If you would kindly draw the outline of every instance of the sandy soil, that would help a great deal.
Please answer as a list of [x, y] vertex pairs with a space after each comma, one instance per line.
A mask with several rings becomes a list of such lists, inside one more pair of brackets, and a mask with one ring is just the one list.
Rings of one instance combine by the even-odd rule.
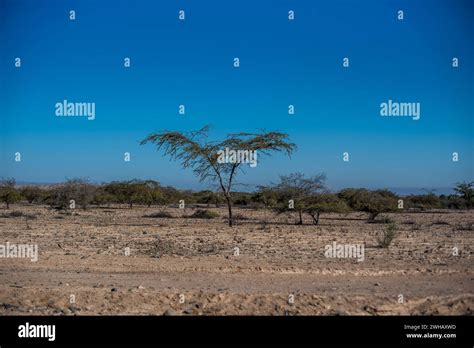
[[[165, 208], [174, 218], [147, 218], [142, 216], [159, 211], [157, 207], [111, 208], [93, 208], [87, 211], [61, 212], [42, 206], [15, 205], [9, 210], [37, 216], [27, 221], [22, 217], [6, 217], [7, 210], [0, 210], [0, 243], [38, 244], [39, 258], [37, 262], [15, 258], [0, 258], [0, 315], [95, 315], [99, 314], [182, 315], [305, 315], [472, 314], [474, 306], [474, 284], [472, 255], [474, 211], [462, 211], [384, 214], [396, 222], [399, 234], [388, 250], [377, 247], [375, 234], [387, 227], [382, 223], [367, 224], [364, 213], [353, 213], [346, 215], [324, 214], [319, 225], [294, 226], [292, 218], [276, 216], [269, 212], [235, 209], [242, 218], [233, 229], [225, 225], [225, 209], [213, 209], [222, 217], [212, 220], [183, 218], [194, 210]], [[352, 258], [325, 258], [325, 245], [333, 243], [365, 244], [365, 258], [361, 263]], [[453, 255], [453, 246], [459, 249], [458, 255]], [[269, 219], [267, 224], [261, 223], [265, 216]], [[239, 248], [239, 256], [235, 255], [235, 247]]]

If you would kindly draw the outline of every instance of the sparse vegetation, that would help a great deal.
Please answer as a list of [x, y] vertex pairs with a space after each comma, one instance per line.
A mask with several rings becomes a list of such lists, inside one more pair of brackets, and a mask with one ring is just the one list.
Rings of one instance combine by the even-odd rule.
[[26, 186], [20, 188], [19, 192], [21, 196], [21, 198], [26, 199], [29, 204], [36, 203], [41, 203], [46, 197], [46, 190], [39, 188], [41, 187], [31, 186]]
[[10, 208], [10, 204], [14, 203], [20, 200], [21, 197], [19, 193], [15, 187], [16, 183], [15, 179], [11, 178], [3, 178], [1, 179], [0, 180], [0, 200], [4, 202], [6, 204], [6, 208], [8, 209]]
[[[210, 190], [194, 191], [161, 186], [157, 181], [135, 179], [127, 181], [117, 181], [101, 184], [94, 184], [84, 178], [74, 178], [60, 184], [45, 186], [30, 185], [17, 187], [14, 179], [1, 179], [0, 184], [0, 198], [6, 205], [7, 210], [13, 203], [47, 204], [58, 210], [69, 211], [73, 199], [75, 207], [85, 210], [92, 206], [106, 206], [110, 209], [114, 203], [116, 209], [125, 204], [130, 208], [136, 205], [177, 207], [181, 199], [185, 201], [187, 207], [201, 208], [214, 206], [218, 208], [222, 203], [228, 203], [224, 193]], [[324, 173], [307, 178], [300, 172], [280, 177], [280, 183], [264, 186], [258, 186], [255, 192], [244, 192], [232, 191], [231, 209], [235, 206], [250, 209], [263, 209], [263, 225], [268, 223], [269, 211], [296, 217], [295, 224], [300, 225], [304, 222], [303, 216], [307, 216], [313, 224], [317, 225], [322, 215], [327, 213], [346, 214], [352, 211], [368, 212], [368, 222], [389, 224], [394, 221], [393, 216], [378, 218], [381, 213], [403, 211], [398, 208], [398, 196], [388, 190], [344, 189], [336, 193], [331, 193], [326, 189]], [[471, 198], [471, 184], [463, 183], [456, 186], [458, 195], [437, 196], [432, 192], [422, 195], [413, 195], [402, 198], [407, 202], [405, 211], [410, 213], [438, 209], [430, 213], [443, 214], [447, 212], [440, 209], [468, 209], [468, 202]], [[165, 211], [143, 216], [153, 218], [170, 218]], [[446, 221], [436, 219], [431, 222], [432, 225], [450, 224]], [[247, 219], [241, 213], [231, 222]], [[219, 180], [217, 174], [205, 173], [201, 175], [210, 175]], [[413, 222], [405, 221], [401, 224], [416, 224]]]
[[457, 183], [454, 189], [455, 192], [459, 195], [462, 200], [464, 200], [466, 207], [470, 209], [474, 206], [474, 181], [470, 182], [465, 182]]
[[189, 218], [208, 219], [213, 219], [219, 217], [219, 214], [216, 212], [205, 209], [197, 209], [193, 214], [189, 216]]
[[0, 217], [5, 218], [13, 218], [22, 217], [26, 219], [36, 219], [36, 215], [31, 214], [27, 214], [21, 211], [12, 211], [10, 212], [1, 214]]
[[408, 208], [414, 208], [418, 209], [425, 210], [440, 208], [441, 206], [441, 202], [440, 198], [436, 195], [434, 193], [430, 192], [430, 193], [423, 195], [411, 195], [406, 198]]
[[72, 179], [68, 179], [65, 183], [55, 186], [45, 194], [45, 201], [51, 206], [57, 209], [63, 209], [79, 207], [85, 210], [91, 203], [93, 199], [96, 187], [88, 179], [80, 178], [76, 178]]
[[258, 152], [261, 159], [263, 155], [268, 155], [272, 152], [284, 152], [289, 155], [295, 150], [296, 145], [287, 140], [287, 134], [277, 132], [259, 133], [255, 134], [247, 133], [229, 134], [223, 141], [213, 142], [207, 140], [209, 127], [205, 126], [198, 131], [185, 134], [181, 132], [164, 131], [151, 134], [141, 141], [141, 144], [151, 143], [155, 144], [158, 150], [163, 149], [165, 154], [173, 160], [179, 161], [183, 168], [190, 168], [201, 181], [209, 180], [218, 184], [226, 201], [228, 210], [228, 225], [232, 226], [233, 187], [237, 173], [242, 170], [242, 162], [231, 163], [218, 161], [218, 150], [229, 149], [236, 151]]
[[354, 210], [368, 213], [368, 221], [374, 221], [375, 219], [380, 213], [396, 211], [398, 198], [395, 194], [387, 190], [378, 190], [372, 191], [365, 189], [356, 189], [348, 188], [350, 189], [345, 189], [339, 192], [339, 197], [345, 201]]
[[474, 223], [470, 222], [468, 223], [462, 224], [458, 224], [455, 226], [455, 230], [464, 231], [473, 231], [474, 229]]
[[272, 187], [272, 190], [277, 194], [277, 203], [274, 207], [278, 214], [285, 213], [291, 213], [295, 212], [299, 215], [296, 224], [301, 225], [303, 224], [303, 214], [306, 213], [313, 216], [314, 220], [317, 213], [319, 218], [319, 213], [317, 204], [318, 194], [322, 193], [325, 189], [324, 183], [326, 178], [324, 174], [321, 174], [306, 178], [302, 173], [294, 173], [280, 177], [280, 182]]
[[378, 246], [381, 248], [388, 248], [395, 238], [396, 238], [397, 234], [397, 227], [395, 223], [390, 223], [381, 231], [376, 235]]
[[316, 195], [308, 200], [308, 204], [304, 210], [307, 214], [311, 216], [315, 225], [319, 224], [320, 215], [323, 213], [349, 213], [351, 210], [347, 204], [343, 200], [339, 199], [337, 195], [328, 193]]
[[173, 218], [173, 217], [170, 213], [162, 211], [154, 213], [145, 215], [142, 217], [149, 218]]

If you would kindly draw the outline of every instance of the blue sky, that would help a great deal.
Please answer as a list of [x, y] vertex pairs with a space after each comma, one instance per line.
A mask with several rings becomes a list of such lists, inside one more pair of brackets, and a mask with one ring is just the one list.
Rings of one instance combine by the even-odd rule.
[[[190, 171], [185, 171], [150, 146], [140, 146], [138, 141], [154, 130], [194, 130], [208, 124], [213, 126], [211, 136], [218, 138], [227, 133], [279, 130], [287, 133], [299, 148], [290, 160], [281, 155], [263, 159], [254, 170], [249, 168], [239, 181], [252, 185], [273, 182], [281, 175], [297, 171], [307, 174], [327, 173], [329, 187], [451, 187], [455, 182], [473, 179], [473, 32], [474, 2], [467, 0], [384, 0], [333, 0], [329, 1], [273, 0], [224, 2], [215, 0], [147, 1], [106, 1], [0, 0], [0, 175], [30, 182], [55, 182], [74, 177], [87, 177], [96, 182], [136, 178], [156, 179], [164, 184], [185, 188], [201, 187]], [[417, 121], [402, 117], [380, 117], [380, 103], [389, 100], [421, 103], [421, 118]], [[55, 117], [55, 104], [64, 100], [75, 102], [96, 102], [96, 119]], [[186, 21], [178, 21], [178, 12], [182, 8], [186, 13]], [[22, 57], [22, 68], [14, 67], [15, 57]], [[123, 67], [124, 57], [131, 57], [131, 68]], [[233, 57], [240, 57], [241, 67], [233, 68]], [[178, 115], [179, 104], [186, 105], [186, 115]], [[295, 115], [287, 115], [288, 104], [295, 105]], [[295, 10], [295, 21], [288, 21], [288, 10]], [[459, 68], [452, 68], [452, 57], [459, 57]], [[123, 161], [123, 152], [131, 152], [131, 162]], [[343, 57], [350, 58], [350, 68], [342, 67]], [[69, 10], [76, 10], [76, 21], [69, 20]], [[397, 20], [397, 10], [404, 10], [404, 21]], [[21, 152], [21, 162], [14, 162], [14, 152]], [[452, 152], [459, 152], [459, 162], [452, 162]], [[342, 153], [348, 151], [350, 162], [342, 161]]]

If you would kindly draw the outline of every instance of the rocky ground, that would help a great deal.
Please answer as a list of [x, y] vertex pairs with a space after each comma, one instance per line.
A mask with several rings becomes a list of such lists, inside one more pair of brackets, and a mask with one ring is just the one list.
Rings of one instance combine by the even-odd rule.
[[[239, 220], [233, 228], [226, 226], [224, 208], [210, 208], [221, 216], [215, 219], [197, 219], [186, 217], [193, 213], [193, 209], [135, 207], [131, 210], [124, 207], [94, 208], [86, 211], [60, 212], [45, 206], [16, 205], [0, 211], [0, 244], [38, 244], [38, 262], [16, 258], [0, 258], [0, 315], [99, 315], [103, 314], [176, 315], [307, 315], [472, 314], [474, 306], [474, 283], [472, 255], [474, 211], [435, 211], [419, 213], [384, 214], [380, 219], [389, 218], [396, 223], [397, 237], [388, 248], [378, 248], [376, 235], [387, 228], [387, 223], [367, 223], [365, 213], [352, 213], [347, 215], [329, 214], [323, 215], [319, 225], [314, 227], [308, 219], [302, 227], [294, 225], [294, 218], [257, 210], [236, 209]], [[333, 243], [364, 245], [364, 261], [353, 258], [326, 258], [324, 246]], [[171, 213], [172, 218], [143, 217], [161, 210]]]

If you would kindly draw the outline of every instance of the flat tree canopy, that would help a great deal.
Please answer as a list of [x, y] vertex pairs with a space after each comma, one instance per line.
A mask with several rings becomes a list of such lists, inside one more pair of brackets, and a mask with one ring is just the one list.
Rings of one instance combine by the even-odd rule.
[[227, 150], [257, 152], [259, 158], [269, 155], [273, 152], [282, 152], [290, 156], [297, 146], [290, 142], [287, 134], [278, 132], [245, 133], [229, 134], [223, 141], [208, 141], [209, 125], [197, 131], [186, 133], [175, 131], [164, 131], [150, 134], [139, 143], [142, 145], [151, 142], [155, 144], [158, 150], [164, 150], [164, 154], [170, 156], [172, 160], [180, 162], [183, 168], [191, 168], [200, 181], [209, 181], [216, 182], [223, 193], [227, 203], [229, 216], [229, 226], [232, 226], [232, 197], [231, 193], [235, 177], [239, 171], [243, 170], [243, 162], [224, 162], [218, 161], [220, 151]]

